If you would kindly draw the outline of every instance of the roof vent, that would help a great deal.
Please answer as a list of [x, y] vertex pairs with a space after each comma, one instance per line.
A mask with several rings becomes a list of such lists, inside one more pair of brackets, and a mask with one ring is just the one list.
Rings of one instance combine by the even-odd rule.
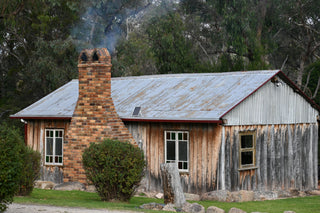
[[134, 117], [141, 117], [141, 107], [135, 107], [133, 112], [132, 115]]

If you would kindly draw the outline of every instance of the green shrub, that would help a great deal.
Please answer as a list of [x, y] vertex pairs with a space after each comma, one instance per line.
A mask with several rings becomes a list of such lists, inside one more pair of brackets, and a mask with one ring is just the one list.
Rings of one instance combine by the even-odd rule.
[[21, 154], [24, 149], [23, 139], [19, 133], [16, 129], [10, 128], [5, 125], [0, 125], [0, 212], [5, 210], [8, 204], [12, 202], [13, 198], [19, 187], [19, 183], [23, 166], [23, 160]]
[[33, 150], [29, 147], [24, 147], [24, 149], [22, 155], [23, 160], [24, 164], [22, 171], [20, 180], [19, 187], [18, 195], [23, 196], [30, 195], [34, 187], [34, 183], [37, 178], [38, 178], [40, 171], [40, 160], [41, 156], [39, 152]]
[[100, 143], [92, 143], [83, 153], [82, 159], [88, 180], [92, 182], [102, 200], [105, 201], [112, 199], [123, 201], [128, 201], [131, 197], [136, 187], [142, 179], [145, 164], [143, 152], [137, 147], [127, 142], [119, 142], [121, 141], [107, 139]]

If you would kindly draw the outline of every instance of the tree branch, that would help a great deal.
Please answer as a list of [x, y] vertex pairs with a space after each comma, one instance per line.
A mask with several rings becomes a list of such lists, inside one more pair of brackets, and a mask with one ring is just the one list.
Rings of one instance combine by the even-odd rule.
[[317, 86], [315, 91], [312, 97], [313, 100], [317, 95], [320, 85], [320, 78], [319, 76]]

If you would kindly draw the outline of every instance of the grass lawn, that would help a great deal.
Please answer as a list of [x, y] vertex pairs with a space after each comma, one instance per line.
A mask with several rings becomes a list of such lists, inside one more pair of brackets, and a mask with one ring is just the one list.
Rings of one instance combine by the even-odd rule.
[[[142, 211], [139, 207], [142, 204], [154, 202], [159, 203], [163, 203], [163, 199], [158, 199], [142, 197], [134, 197], [128, 202], [103, 202], [96, 193], [83, 192], [79, 191], [61, 191], [49, 190], [35, 189], [29, 197], [14, 197], [14, 203], [20, 203], [39, 204], [59, 206], [79, 207], [90, 208], [104, 208], [114, 210], [119, 210]], [[227, 212], [230, 208], [235, 207], [242, 209], [248, 212], [252, 212], [256, 211], [274, 213], [282, 213], [287, 210], [295, 211], [297, 213], [320, 213], [320, 196], [308, 196], [310, 197], [298, 198], [292, 198], [268, 201], [259, 201], [236, 203], [231, 203], [212, 201], [197, 201], [206, 208], [210, 206], [216, 206], [223, 209]], [[145, 212], [155, 212], [150, 210], [149, 211], [143, 210]]]

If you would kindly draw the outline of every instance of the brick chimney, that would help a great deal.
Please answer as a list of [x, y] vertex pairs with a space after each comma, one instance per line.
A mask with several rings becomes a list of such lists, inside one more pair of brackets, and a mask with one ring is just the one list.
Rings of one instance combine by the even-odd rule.
[[64, 182], [77, 181], [84, 183], [86, 183], [86, 178], [84, 170], [82, 166], [82, 154], [84, 150], [91, 142], [100, 142], [106, 138], [117, 139], [123, 141], [128, 141], [132, 143], [135, 143], [134, 139], [117, 114], [111, 95], [111, 56], [106, 48], [97, 49], [83, 50], [80, 54], [78, 61], [79, 77], [79, 95], [76, 107], [67, 132], [64, 147], [64, 166], [63, 170], [64, 176]]

